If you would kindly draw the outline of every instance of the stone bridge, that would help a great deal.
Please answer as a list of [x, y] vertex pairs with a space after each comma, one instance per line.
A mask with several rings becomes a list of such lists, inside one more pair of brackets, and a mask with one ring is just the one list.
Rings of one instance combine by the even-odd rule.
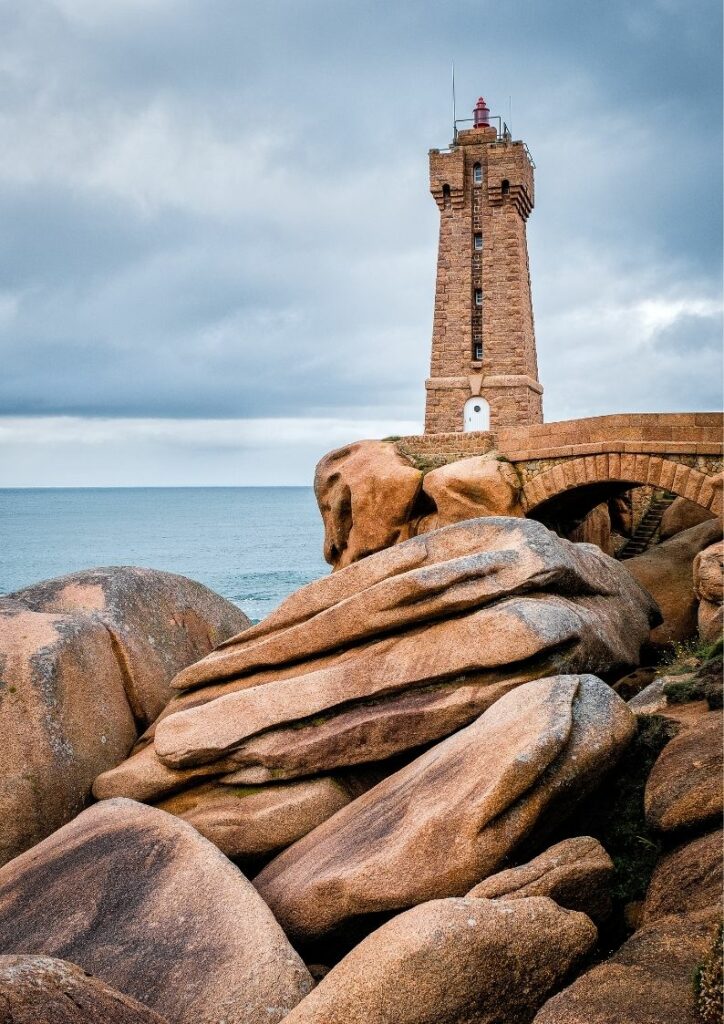
[[722, 510], [722, 415], [717, 413], [611, 415], [513, 428], [500, 428], [497, 432], [433, 434], [398, 439], [397, 448], [423, 469], [494, 451], [514, 464], [521, 480], [523, 505], [527, 515], [553, 525], [556, 521], [579, 520], [599, 503], [640, 485], [647, 485], [673, 492], [721, 516]]

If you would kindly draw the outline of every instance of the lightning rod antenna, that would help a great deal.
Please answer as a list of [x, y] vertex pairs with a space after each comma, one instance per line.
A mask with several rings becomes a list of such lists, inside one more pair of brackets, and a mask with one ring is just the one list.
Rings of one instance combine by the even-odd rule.
[[452, 101], [453, 123], [453, 138], [456, 138], [456, 105], [455, 82], [455, 70], [454, 59], [452, 62]]

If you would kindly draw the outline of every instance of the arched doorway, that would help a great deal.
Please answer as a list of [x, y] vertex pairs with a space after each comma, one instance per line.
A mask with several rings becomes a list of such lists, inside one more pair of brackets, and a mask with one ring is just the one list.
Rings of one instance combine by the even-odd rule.
[[465, 403], [464, 410], [464, 432], [481, 431], [488, 431], [490, 428], [490, 409], [489, 404], [484, 398], [478, 397], [472, 397]]

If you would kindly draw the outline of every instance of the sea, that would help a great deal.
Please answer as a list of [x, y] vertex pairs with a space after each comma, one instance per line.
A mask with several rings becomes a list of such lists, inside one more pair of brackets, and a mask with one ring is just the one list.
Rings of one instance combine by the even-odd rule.
[[322, 556], [323, 525], [311, 487], [219, 487], [215, 488], [136, 488], [0, 489], [0, 594], [6, 594], [39, 581], [96, 566], [136, 565], [174, 572], [201, 582], [239, 606], [255, 622], [264, 617], [293, 591], [330, 571]]

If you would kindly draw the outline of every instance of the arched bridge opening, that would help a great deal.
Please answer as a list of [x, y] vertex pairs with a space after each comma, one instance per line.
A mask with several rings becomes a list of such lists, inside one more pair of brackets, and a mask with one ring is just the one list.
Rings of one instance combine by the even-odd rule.
[[588, 456], [560, 461], [548, 466], [538, 461], [535, 474], [528, 473], [528, 479], [523, 486], [522, 500], [527, 516], [541, 520], [553, 528], [555, 522], [581, 520], [595, 507], [636, 487], [646, 486], [671, 492], [690, 501], [716, 514], [721, 514], [721, 486], [716, 477], [686, 463], [651, 455]]

